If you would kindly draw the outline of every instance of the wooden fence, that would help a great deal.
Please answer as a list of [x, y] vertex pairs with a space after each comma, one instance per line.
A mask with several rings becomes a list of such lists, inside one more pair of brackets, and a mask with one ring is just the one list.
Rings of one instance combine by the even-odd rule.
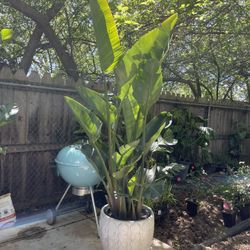
[[[27, 78], [22, 71], [18, 71], [13, 75], [8, 68], [3, 68], [0, 74], [0, 104], [16, 103], [20, 109], [16, 120], [11, 124], [0, 129], [0, 145], [8, 148], [6, 156], [1, 156], [0, 161], [0, 195], [9, 192], [12, 194], [14, 205], [17, 210], [21, 210], [46, 204], [56, 201], [65, 189], [66, 183], [56, 176], [53, 166], [55, 157], [59, 149], [72, 142], [72, 135], [75, 125], [72, 115], [63, 98], [65, 95], [76, 96], [74, 85], [87, 83], [76, 83], [69, 79], [59, 78], [53, 79], [46, 75], [43, 79], [39, 78], [38, 74], [33, 73]], [[228, 136], [232, 131], [234, 121], [240, 121], [250, 128], [250, 106], [243, 103], [232, 104], [223, 102], [211, 103], [204, 101], [197, 102], [192, 99], [169, 95], [162, 95], [159, 102], [155, 106], [153, 110], [156, 113], [163, 110], [170, 110], [176, 106], [188, 108], [192, 112], [208, 119], [208, 125], [214, 129], [216, 133], [216, 137], [212, 144], [212, 152], [218, 154], [222, 154], [227, 151], [228, 141]], [[246, 140], [243, 155], [249, 159], [250, 140]], [[98, 88], [98, 84], [90, 87]]]
[[[166, 94], [161, 96], [160, 100], [154, 108], [154, 114], [164, 110], [169, 111], [175, 107], [181, 107], [187, 109], [194, 114], [203, 117], [207, 122], [206, 126], [213, 128], [215, 133], [215, 137], [211, 144], [211, 152], [216, 156], [220, 156], [228, 154], [229, 149], [228, 147], [229, 135], [233, 133], [235, 128], [235, 123], [240, 121], [250, 132], [250, 105], [246, 103], [240, 102], [231, 102], [227, 100], [210, 102], [204, 99], [202, 99], [197, 102], [193, 98], [175, 95]], [[246, 139], [243, 141], [241, 159], [245, 161], [250, 162], [250, 139]]]
[[[7, 156], [1, 156], [0, 175], [0, 195], [9, 192], [11, 193], [15, 208], [21, 210], [53, 202], [59, 198], [66, 186], [65, 182], [56, 176], [54, 169], [54, 159], [59, 149], [71, 142], [72, 134], [72, 129], [74, 129], [74, 123], [70, 111], [64, 101], [64, 95], [75, 95], [75, 91], [70, 87], [71, 82], [66, 82], [62, 80], [53, 81], [49, 78], [50, 82], [46, 81], [41, 85], [41, 81], [37, 75], [33, 73], [28, 79], [20, 72], [13, 76], [7, 69], [4, 69], [0, 75], [0, 104], [16, 103], [20, 109], [15, 122], [0, 129], [0, 146], [7, 146]], [[12, 79], [16, 77], [19, 81]]]

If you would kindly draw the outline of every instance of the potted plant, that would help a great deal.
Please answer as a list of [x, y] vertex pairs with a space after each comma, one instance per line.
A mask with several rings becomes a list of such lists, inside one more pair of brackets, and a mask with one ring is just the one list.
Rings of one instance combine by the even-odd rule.
[[186, 181], [186, 189], [189, 190], [188, 198], [186, 200], [186, 210], [190, 217], [193, 217], [197, 215], [200, 202], [201, 201], [206, 197], [211, 186], [211, 182], [210, 181], [205, 174], [204, 174], [197, 176], [195, 172], [191, 172], [189, 177]]
[[186, 204], [186, 209], [187, 213], [190, 217], [194, 217], [196, 216], [198, 212], [199, 202], [199, 198], [198, 194], [201, 188], [198, 182], [199, 181], [197, 177], [193, 176], [191, 176], [191, 178], [186, 181], [187, 188], [189, 191], [188, 198], [185, 200]]
[[228, 185], [224, 185], [222, 189], [222, 195], [223, 199], [222, 204], [222, 213], [224, 225], [226, 227], [231, 227], [235, 225], [236, 223], [236, 215], [235, 196], [235, 190], [234, 185], [230, 184], [226, 184]]
[[224, 201], [223, 204], [223, 208], [222, 213], [224, 225], [226, 227], [231, 227], [235, 225], [236, 223], [236, 213], [232, 206], [232, 203], [229, 201]]
[[171, 117], [167, 112], [163, 112], [148, 121], [148, 114], [150, 109], [160, 96], [162, 83], [161, 63], [167, 51], [171, 32], [177, 20], [177, 14], [173, 15], [164, 21], [160, 26], [145, 34], [124, 54], [121, 46], [117, 29], [110, 9], [107, 0], [90, 0], [90, 7], [93, 19], [93, 23], [102, 71], [107, 74], [113, 72], [115, 77], [115, 84], [109, 85], [107, 76], [103, 74], [102, 80], [104, 91], [99, 93], [86, 87], [81, 86], [77, 89], [83, 100], [83, 104], [69, 97], [64, 97], [81, 126], [88, 137], [90, 146], [83, 149], [86, 155], [96, 169], [107, 192], [108, 204], [101, 209], [100, 218], [99, 233], [104, 250], [125, 249], [150, 249], [154, 230], [154, 216], [152, 210], [144, 204], [145, 193], [158, 197], [164, 187], [163, 179], [149, 181], [146, 174], [146, 157], [152, 144], [159, 136], [164, 128], [169, 124]]
[[176, 201], [173, 193], [172, 192], [172, 186], [169, 181], [165, 186], [165, 187], [161, 196], [154, 199], [145, 199], [145, 202], [143, 203], [152, 208], [153, 211], [155, 216], [155, 221], [156, 223], [160, 223], [164, 220], [167, 215], [169, 211], [169, 206], [174, 203]]
[[235, 225], [236, 223], [236, 211], [237, 213], [236, 197], [237, 191], [234, 184], [229, 182], [230, 183], [221, 184], [217, 184], [217, 185], [213, 187], [213, 189], [212, 193], [218, 195], [221, 199], [221, 205], [222, 215], [225, 228], [226, 227], [231, 227]]
[[235, 202], [239, 210], [239, 213], [241, 220], [245, 220], [249, 218], [250, 218], [250, 184], [248, 179], [247, 178], [236, 182], [235, 187], [236, 185], [236, 195]]

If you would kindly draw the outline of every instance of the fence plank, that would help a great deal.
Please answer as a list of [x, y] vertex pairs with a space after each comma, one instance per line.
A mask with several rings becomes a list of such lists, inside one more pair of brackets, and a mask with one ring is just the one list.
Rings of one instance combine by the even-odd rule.
[[27, 91], [23, 91], [16, 89], [13, 90], [14, 93], [13, 100], [15, 104], [19, 107], [19, 111], [17, 117], [17, 118], [13, 124], [12, 129], [12, 144], [24, 144], [26, 143], [27, 133], [26, 129], [27, 119], [27, 113], [26, 115], [27, 109]]
[[26, 126], [27, 134], [27, 142], [28, 144], [37, 143], [39, 140], [39, 121], [40, 123], [39, 114], [41, 108], [40, 105], [40, 94], [39, 92], [29, 91], [27, 95], [27, 106], [27, 122]]

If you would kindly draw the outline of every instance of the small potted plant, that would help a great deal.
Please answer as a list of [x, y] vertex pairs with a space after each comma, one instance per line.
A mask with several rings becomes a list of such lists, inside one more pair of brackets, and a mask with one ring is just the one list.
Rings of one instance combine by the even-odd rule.
[[199, 204], [196, 198], [191, 198], [190, 200], [190, 198], [186, 200], [186, 208], [187, 212], [190, 217], [195, 217], [197, 215], [198, 211]]
[[169, 206], [174, 203], [176, 202], [174, 195], [172, 192], [172, 186], [169, 181], [169, 183], [166, 184], [163, 192], [161, 196], [156, 198], [157, 199], [145, 199], [145, 204], [152, 208], [155, 215], [155, 221], [157, 224], [162, 222], [166, 217], [169, 211]]
[[222, 215], [225, 228], [226, 227], [231, 227], [235, 225], [236, 223], [236, 213], [237, 209], [236, 202], [236, 195], [237, 191], [234, 184], [232, 183], [228, 183], [224, 184], [219, 184], [214, 187], [212, 193], [218, 195], [221, 200], [221, 205]]
[[224, 225], [226, 227], [231, 227], [235, 225], [236, 223], [236, 213], [234, 209], [233, 208], [232, 202], [230, 201], [225, 200], [224, 202], [223, 200], [223, 208], [222, 213]]
[[186, 210], [188, 214], [190, 217], [194, 217], [197, 215], [198, 211], [200, 196], [201, 191], [201, 187], [200, 182], [201, 184], [201, 178], [199, 178], [193, 175], [187, 180], [186, 181], [187, 188], [189, 191], [188, 198], [185, 200], [186, 204]]
[[196, 172], [191, 172], [188, 179], [186, 181], [186, 187], [189, 191], [189, 196], [186, 200], [186, 206], [187, 212], [189, 216], [193, 217], [197, 215], [200, 202], [201, 201], [206, 197], [211, 186], [211, 184], [209, 180], [205, 174], [204, 173], [199, 175], [198, 176]]
[[239, 213], [241, 220], [245, 220], [249, 218], [250, 218], [250, 184], [248, 179], [237, 181], [237, 183], [235, 184], [237, 192], [236, 195], [236, 199], [235, 201], [239, 210]]

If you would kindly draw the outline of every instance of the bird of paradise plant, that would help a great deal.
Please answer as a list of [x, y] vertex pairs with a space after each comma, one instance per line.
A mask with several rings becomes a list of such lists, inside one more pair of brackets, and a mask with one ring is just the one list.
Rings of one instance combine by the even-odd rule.
[[[128, 50], [124, 53], [120, 41], [117, 28], [107, 0], [91, 0], [90, 5], [97, 46], [99, 52], [100, 66], [104, 74], [103, 80], [104, 90], [101, 94], [84, 86], [77, 87], [82, 100], [82, 104], [70, 97], [64, 97], [77, 120], [88, 137], [90, 146], [84, 147], [84, 152], [99, 174], [106, 189], [112, 217], [123, 220], [137, 220], [142, 218], [144, 196], [148, 194], [158, 194], [164, 186], [164, 179], [148, 180], [147, 175], [146, 156], [150, 149], [151, 144], [157, 139], [164, 128], [170, 125], [171, 117], [169, 113], [163, 111], [148, 122], [148, 115], [151, 107], [156, 103], [159, 98], [163, 81], [162, 79], [161, 64], [165, 57], [168, 49], [171, 36], [171, 31], [177, 22], [177, 14], [170, 16], [157, 27], [144, 35]], [[112, 72], [115, 76], [114, 92], [110, 95], [107, 74]]]

